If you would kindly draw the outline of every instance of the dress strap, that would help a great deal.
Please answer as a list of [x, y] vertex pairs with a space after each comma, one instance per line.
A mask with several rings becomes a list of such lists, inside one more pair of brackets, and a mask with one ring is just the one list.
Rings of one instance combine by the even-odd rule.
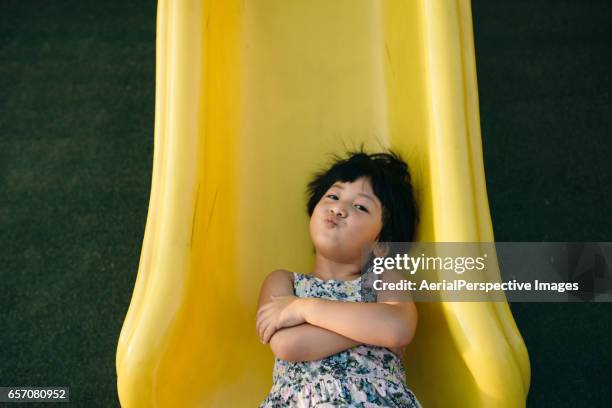
[[299, 281], [300, 282], [302, 280], [304, 275], [301, 274], [296, 272], [292, 272], [293, 276], [293, 285], [294, 291], [295, 293], [295, 289]]

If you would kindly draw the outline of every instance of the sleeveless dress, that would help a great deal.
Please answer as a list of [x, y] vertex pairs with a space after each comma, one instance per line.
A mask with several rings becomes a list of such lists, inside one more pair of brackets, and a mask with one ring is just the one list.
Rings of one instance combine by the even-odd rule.
[[[270, 408], [289, 407], [294, 408], [321, 407], [361, 407], [365, 408], [384, 407], [421, 408], [420, 404], [411, 390], [405, 385], [405, 372], [400, 358], [387, 348], [369, 345], [359, 345], [319, 360], [296, 362], [288, 362], [275, 357], [272, 389], [258, 408]], [[309, 275], [294, 273], [294, 292], [297, 297], [314, 297], [333, 300], [364, 302], [375, 302], [376, 296], [373, 292], [367, 292], [361, 282], [361, 277], [351, 281], [325, 280]]]

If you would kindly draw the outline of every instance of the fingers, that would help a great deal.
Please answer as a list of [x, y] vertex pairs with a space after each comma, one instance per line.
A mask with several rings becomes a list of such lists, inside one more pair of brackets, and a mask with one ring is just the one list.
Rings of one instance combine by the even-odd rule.
[[264, 344], [268, 344], [270, 339], [275, 332], [276, 331], [276, 327], [272, 324], [268, 324], [264, 330], [263, 341]]
[[[269, 302], [267, 302], [259, 308], [256, 314], [256, 316], [258, 316], [270, 307], [272, 306], [273, 302], [271, 301]], [[271, 299], [274, 300], [275, 298], [275, 296], [274, 295], [270, 295]]]
[[272, 335], [276, 332], [277, 328], [276, 325], [269, 321], [266, 321], [262, 323], [259, 333], [260, 341], [264, 344], [268, 344]]
[[265, 345], [267, 342], [265, 336], [268, 329], [273, 326], [272, 322], [271, 313], [268, 311], [264, 310], [259, 316], [257, 320], [256, 329], [261, 342]]
[[260, 325], [262, 324], [262, 320], [258, 317], [257, 316], [256, 327], [256, 331], [258, 334], [259, 337], [260, 329]]
[[263, 324], [262, 325], [258, 334], [260, 339], [260, 341], [262, 344], [266, 344], [264, 340], [264, 335], [265, 331], [269, 325], [269, 324], [270, 323], [266, 322]]
[[256, 330], [260, 339], [260, 341], [263, 337], [263, 333], [269, 322], [269, 320], [267, 317], [267, 313], [266, 315], [264, 311], [263, 313], [259, 314], [256, 325]]
[[271, 323], [270, 312], [270, 307], [274, 305], [274, 300], [278, 297], [271, 294], [270, 298], [271, 300], [260, 307], [256, 314], [256, 329], [258, 336], [263, 344], [267, 344], [274, 333], [277, 329], [274, 324]]
[[268, 306], [269, 303], [267, 303], [260, 307], [256, 314], [256, 316], [258, 319], [260, 315], [266, 310], [267, 310]]
[[265, 319], [264, 318], [266, 310], [263, 307], [257, 312], [256, 317], [256, 330], [258, 333], [259, 335], [261, 332], [261, 326]]
[[261, 319], [258, 321], [257, 328], [258, 337], [260, 338], [260, 342], [264, 344], [268, 344], [270, 339], [274, 333], [278, 330], [278, 327], [268, 315], [262, 315]]

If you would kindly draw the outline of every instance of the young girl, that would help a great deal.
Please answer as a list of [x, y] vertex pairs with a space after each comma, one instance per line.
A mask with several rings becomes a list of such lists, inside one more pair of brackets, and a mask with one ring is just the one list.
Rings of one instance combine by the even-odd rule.
[[256, 329], [262, 343], [270, 345], [275, 357], [272, 389], [259, 407], [421, 407], [420, 403], [405, 383], [405, 373], [402, 362], [404, 348], [413, 338], [417, 323], [417, 312], [414, 303], [385, 301], [384, 297], [364, 291], [361, 272], [363, 248], [373, 249], [377, 242], [410, 242], [413, 237], [416, 216], [407, 164], [395, 153], [368, 154], [362, 152], [350, 152], [347, 159], [339, 159], [326, 171], [317, 174], [308, 185], [308, 213], [310, 217], [310, 235], [315, 248], [315, 268], [309, 275], [279, 269], [271, 272], [262, 284], [259, 300]]

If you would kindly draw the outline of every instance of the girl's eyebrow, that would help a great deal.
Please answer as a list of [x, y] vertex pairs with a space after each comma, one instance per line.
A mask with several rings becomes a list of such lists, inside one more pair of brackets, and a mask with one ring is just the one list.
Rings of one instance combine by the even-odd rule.
[[[370, 200], [378, 207], [379, 206], [377, 202], [371, 195], [364, 193], [357, 193], [357, 195], [361, 196]], [[331, 188], [337, 188], [341, 190], [345, 188], [344, 187], [336, 183], [332, 185]]]

